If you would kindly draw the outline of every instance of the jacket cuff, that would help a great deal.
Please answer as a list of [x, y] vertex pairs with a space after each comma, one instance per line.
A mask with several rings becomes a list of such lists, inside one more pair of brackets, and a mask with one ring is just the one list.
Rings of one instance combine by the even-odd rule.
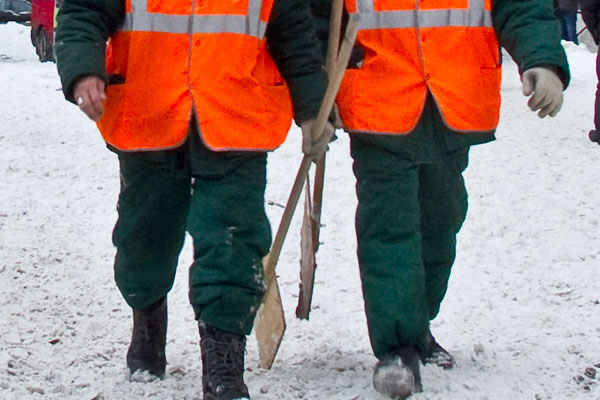
[[560, 65], [558, 61], [556, 64], [539, 62], [541, 63], [534, 62], [529, 64], [519, 67], [519, 75], [522, 76], [525, 71], [537, 67], [541, 67], [549, 69], [556, 73], [559, 78], [563, 84], [563, 91], [567, 88], [570, 82], [570, 71], [567, 65], [564, 64]]
[[316, 118], [327, 87], [328, 82], [326, 72], [322, 70], [317, 72], [289, 79], [287, 82], [293, 104], [294, 118], [297, 124], [312, 118]]
[[[69, 44], [68, 50], [62, 49], [60, 45], [57, 46], [57, 66], [61, 79], [63, 94], [68, 101], [75, 103], [73, 96], [73, 88], [76, 82], [81, 78], [87, 76], [98, 76], [106, 82], [107, 78], [105, 67], [105, 50], [98, 48], [94, 49], [90, 43], [80, 43], [76, 44]], [[84, 57], [80, 56], [83, 54], [87, 55]]]

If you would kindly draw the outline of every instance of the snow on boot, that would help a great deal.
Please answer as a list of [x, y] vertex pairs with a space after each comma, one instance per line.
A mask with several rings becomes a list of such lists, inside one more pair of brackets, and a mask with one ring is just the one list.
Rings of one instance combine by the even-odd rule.
[[454, 368], [455, 364], [455, 360], [453, 356], [437, 342], [433, 336], [430, 331], [427, 331], [427, 342], [428, 350], [422, 356], [422, 360], [423, 364], [434, 364], [446, 370]]
[[243, 380], [246, 337], [223, 331], [200, 322], [199, 321], [200, 343], [202, 358], [203, 382], [203, 400], [239, 400], [250, 399], [248, 389]]
[[419, 354], [417, 349], [411, 346], [400, 349], [394, 356], [380, 360], [375, 367], [373, 378], [373, 385], [377, 391], [393, 399], [402, 400], [407, 398], [414, 393], [422, 391], [421, 379], [419, 367]]
[[167, 302], [165, 297], [158, 302], [147, 308], [142, 310], [133, 310], [133, 329], [131, 343], [127, 355], [127, 364], [132, 380], [136, 380], [134, 376], [146, 371], [151, 375], [162, 379], [165, 373], [166, 361], [165, 351], [167, 324]]

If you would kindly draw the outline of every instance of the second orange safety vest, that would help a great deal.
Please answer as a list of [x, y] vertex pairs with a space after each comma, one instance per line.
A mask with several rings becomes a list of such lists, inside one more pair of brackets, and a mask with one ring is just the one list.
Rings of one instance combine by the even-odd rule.
[[365, 57], [358, 69], [347, 69], [337, 100], [342, 120], [347, 130], [365, 132], [407, 134], [415, 128], [423, 109], [428, 89], [432, 93], [446, 124], [455, 131], [489, 131], [495, 129], [499, 119], [501, 72], [499, 47], [492, 24], [491, 0], [345, 0], [347, 12], [360, 14], [359, 31], [356, 39], [364, 51]]
[[284, 141], [292, 121], [292, 108], [289, 92], [267, 50], [265, 33], [274, 0], [244, 0], [232, 1], [210, 0], [126, 0], [126, 12], [124, 24], [109, 41], [107, 51], [107, 73], [118, 77], [121, 81], [109, 86], [106, 93], [105, 113], [98, 125], [105, 141], [119, 149], [126, 151], [167, 149], [177, 147], [185, 141], [191, 114], [195, 108], [204, 144], [214, 150], [272, 150]]

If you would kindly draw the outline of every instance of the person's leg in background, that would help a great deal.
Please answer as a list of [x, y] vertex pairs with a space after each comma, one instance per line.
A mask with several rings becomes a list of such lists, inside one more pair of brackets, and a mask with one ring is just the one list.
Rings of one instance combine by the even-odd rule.
[[567, 40], [574, 42], [575, 44], [579, 44], [577, 33], [577, 9], [572, 10], [568, 10], [563, 12], [563, 17], [565, 20], [565, 24]]
[[596, 65], [596, 72], [598, 81], [597, 86], [595, 102], [594, 123], [596, 132], [600, 130], [600, 50], [597, 54]]
[[555, 13], [560, 23], [561, 31], [561, 39], [567, 41], [571, 41], [578, 44], [577, 31], [576, 27], [577, 15], [577, 11], [575, 10], [558, 9]]
[[600, 52], [598, 52], [596, 60], [596, 70], [597, 80], [595, 97], [594, 118], [594, 129], [589, 130], [589, 139], [593, 142], [600, 144]]

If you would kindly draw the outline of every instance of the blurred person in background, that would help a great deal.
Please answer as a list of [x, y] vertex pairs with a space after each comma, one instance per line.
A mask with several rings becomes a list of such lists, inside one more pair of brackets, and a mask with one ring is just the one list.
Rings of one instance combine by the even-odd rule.
[[[581, 0], [581, 4], [582, 18], [596, 45], [600, 44], [600, 0]], [[591, 140], [600, 144], [600, 75], [600, 54], [597, 54], [596, 67], [596, 71], [598, 79], [595, 103], [594, 124], [594, 129], [591, 130], [589, 134]]]
[[577, 22], [577, 12], [579, 8], [579, 0], [554, 0], [555, 14], [560, 21], [561, 29], [561, 38], [567, 41], [571, 41], [578, 45], [577, 28], [576, 24]]

